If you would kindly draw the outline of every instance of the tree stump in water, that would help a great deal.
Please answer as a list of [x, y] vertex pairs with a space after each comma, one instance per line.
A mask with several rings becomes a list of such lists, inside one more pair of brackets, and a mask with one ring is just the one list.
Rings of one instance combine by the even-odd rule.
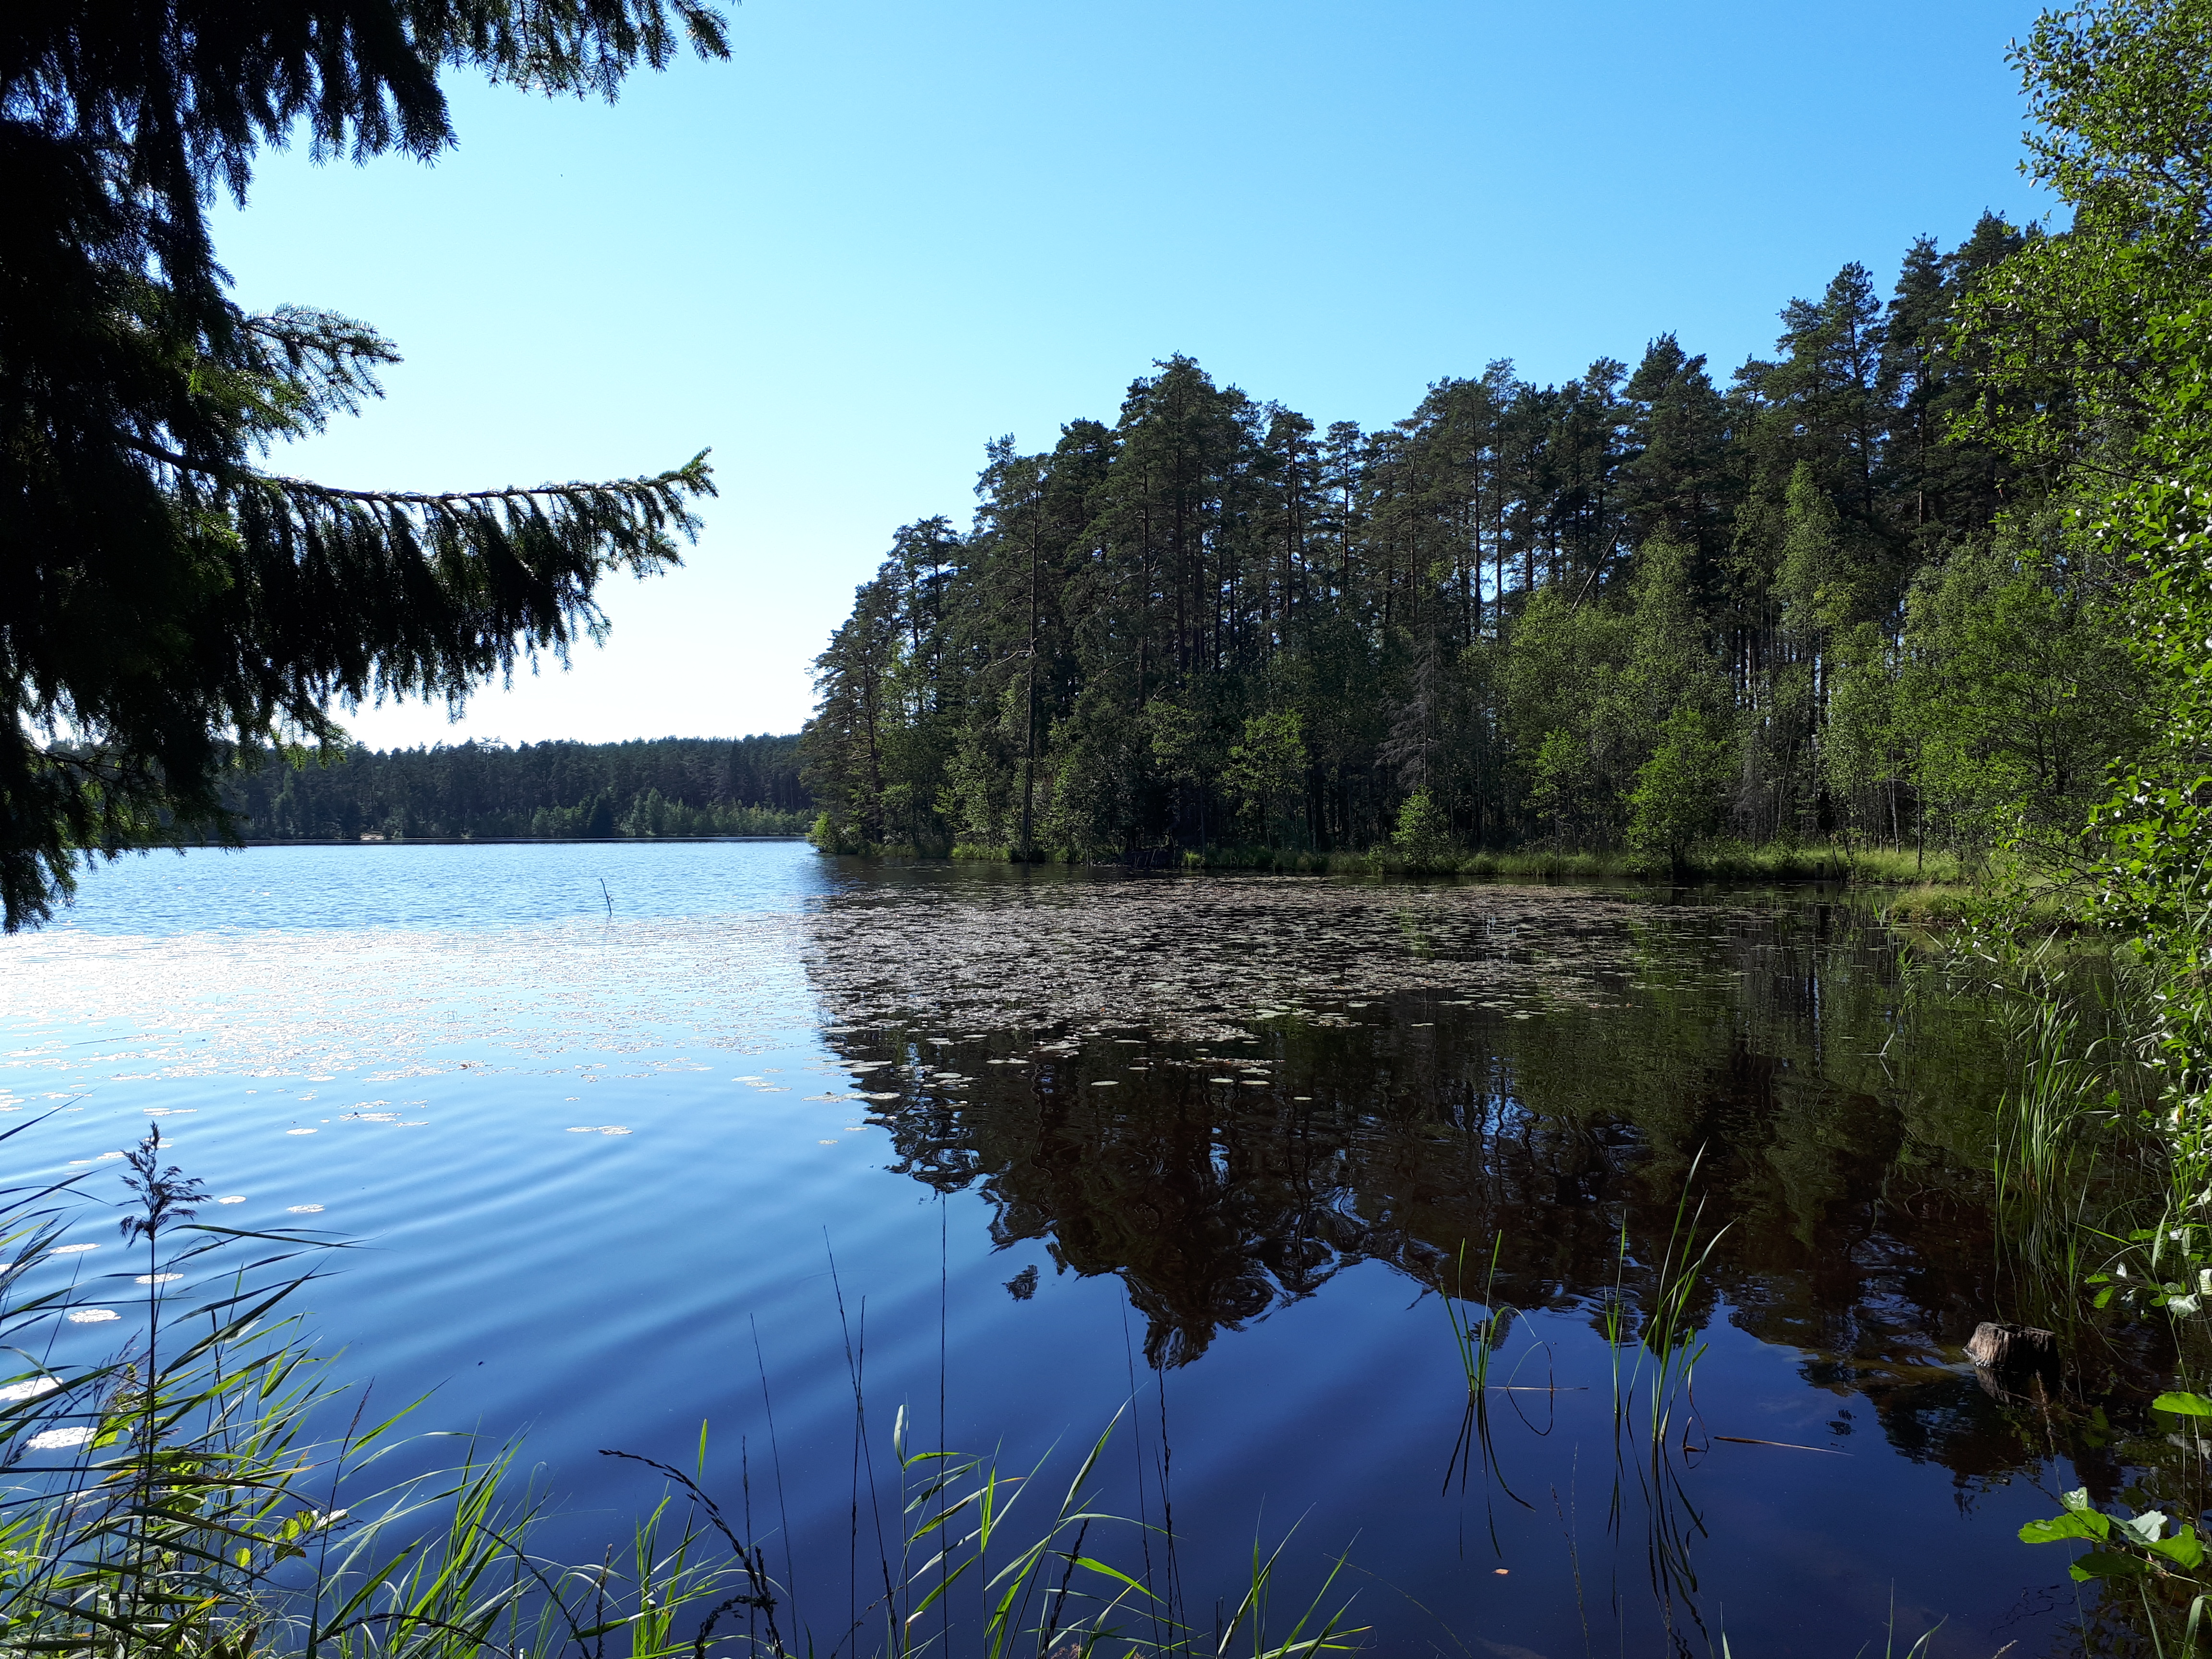
[[2011, 1374], [2033, 1373], [2049, 1377], [2057, 1374], [2058, 1357], [2056, 1335], [2049, 1330], [1998, 1322], [1982, 1322], [1966, 1346], [1968, 1357], [1978, 1369], [1995, 1373]]

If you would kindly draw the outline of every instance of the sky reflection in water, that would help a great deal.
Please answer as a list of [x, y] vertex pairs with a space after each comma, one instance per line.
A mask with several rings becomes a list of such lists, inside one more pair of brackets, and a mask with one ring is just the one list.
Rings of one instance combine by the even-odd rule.
[[[851, 1335], [878, 1450], [901, 1402], [917, 1428], [1017, 1463], [1092, 1437], [1134, 1395], [1109, 1462], [1109, 1506], [1158, 1516], [1164, 1444], [1185, 1584], [1199, 1603], [1236, 1585], [1255, 1528], [1307, 1568], [1348, 1548], [1363, 1621], [1388, 1648], [1521, 1656], [1730, 1644], [1745, 1653], [1841, 1652], [1899, 1633], [1943, 1619], [1969, 1645], [2043, 1647], [2074, 1605], [2062, 1563], [2012, 1537], [2079, 1477], [2109, 1491], [2125, 1471], [2083, 1445], [2053, 1461], [2030, 1419], [1982, 1394], [1958, 1349], [1999, 1296], [1981, 1175], [1998, 1055], [1987, 1021], [1928, 988], [1906, 995], [1884, 942], [1850, 912], [1810, 896], [1721, 896], [873, 866], [769, 843], [292, 848], [134, 860], [94, 872], [59, 926], [0, 945], [1, 1108], [57, 1115], [10, 1146], [15, 1176], [94, 1167], [88, 1196], [120, 1195], [97, 1166], [157, 1121], [239, 1224], [314, 1224], [362, 1243], [307, 1296], [346, 1367], [393, 1400], [432, 1389], [421, 1426], [522, 1431], [590, 1538], [647, 1496], [599, 1447], [683, 1458], [708, 1419], [725, 1478], [769, 1446], [764, 1383], [802, 1568], [802, 1617], [842, 1626], [852, 1436]], [[1640, 1318], [1686, 1177], [1700, 1150], [1706, 1229], [1726, 1224], [1693, 1310], [1706, 1337], [1687, 1451], [1615, 1444], [1606, 1306]], [[1496, 1240], [1494, 1392], [1474, 1442], [1440, 1286], [1481, 1286]], [[82, 1358], [129, 1330], [129, 1316], [55, 1339]], [[88, 1204], [76, 1238], [106, 1245], [111, 1212]], [[106, 1247], [53, 1272], [119, 1268]]]

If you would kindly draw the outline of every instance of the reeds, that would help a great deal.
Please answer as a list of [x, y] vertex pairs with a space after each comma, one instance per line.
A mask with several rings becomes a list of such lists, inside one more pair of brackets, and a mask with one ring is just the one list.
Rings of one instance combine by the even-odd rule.
[[349, 1401], [283, 1307], [331, 1243], [298, 1231], [252, 1231], [201, 1224], [191, 1213], [195, 1184], [158, 1165], [157, 1131], [133, 1158], [137, 1208], [125, 1229], [148, 1247], [148, 1324], [139, 1340], [101, 1364], [76, 1370], [33, 1362], [46, 1326], [86, 1305], [76, 1285], [25, 1297], [26, 1277], [52, 1263], [63, 1202], [84, 1177], [0, 1194], [0, 1341], [25, 1362], [0, 1397], [0, 1441], [10, 1443], [0, 1485], [0, 1650], [88, 1659], [700, 1659], [742, 1654], [781, 1659], [971, 1652], [988, 1659], [1085, 1659], [1095, 1655], [1309, 1659], [1352, 1644], [1331, 1571], [1282, 1632], [1269, 1624], [1284, 1546], [1255, 1550], [1250, 1579], [1235, 1604], [1204, 1631], [1155, 1585], [1111, 1564], [1101, 1538], [1132, 1526], [1096, 1508], [1091, 1490], [1113, 1426], [1093, 1443], [1049, 1514], [1030, 1516], [1043, 1466], [1009, 1476], [992, 1460], [909, 1449], [903, 1410], [892, 1435], [904, 1525], [881, 1568], [883, 1593], [848, 1629], [827, 1638], [788, 1625], [789, 1590], [769, 1574], [765, 1547], [732, 1525], [708, 1489], [704, 1430], [693, 1471], [615, 1450], [660, 1480], [660, 1497], [597, 1562], [562, 1563], [538, 1547], [551, 1509], [542, 1481], [517, 1475], [515, 1449], [459, 1437], [460, 1462], [426, 1474], [392, 1474], [427, 1444], [402, 1436], [407, 1409], [372, 1421], [364, 1394]]
[[[1639, 1328], [1632, 1334], [1627, 1329], [1627, 1279], [1631, 1260], [1626, 1226], [1621, 1226], [1616, 1255], [1615, 1285], [1601, 1316], [1611, 1353], [1616, 1443], [1630, 1424], [1639, 1392], [1645, 1404], [1644, 1436], [1655, 1449], [1666, 1447], [1679, 1421], [1686, 1435], [1687, 1418], [1695, 1408], [1692, 1392], [1695, 1367], [1707, 1347], [1693, 1314], [1701, 1278], [1725, 1225], [1698, 1240], [1705, 1200], [1691, 1198], [1705, 1152], [1702, 1146], [1693, 1157], [1677, 1199], [1668, 1240], [1650, 1280], [1650, 1290]], [[1620, 1355], [1632, 1345], [1635, 1358], [1624, 1378]]]
[[[1646, 1565], [1654, 1595], [1671, 1636], [1678, 1602], [1699, 1626], [1693, 1546], [1706, 1528], [1681, 1480], [1683, 1463], [1695, 1449], [1689, 1438], [1695, 1417], [1694, 1376], [1707, 1345], [1695, 1316], [1701, 1279], [1725, 1225], [1700, 1238], [1705, 1200], [1692, 1197], [1705, 1152], [1700, 1146], [1685, 1175], [1661, 1257], [1650, 1273], [1640, 1319], [1630, 1328], [1632, 1253], [1626, 1224], [1619, 1231], [1614, 1284], [1600, 1317], [1610, 1352], [1615, 1467], [1612, 1510], [1615, 1526], [1620, 1525], [1627, 1479], [1632, 1471], [1646, 1510]], [[1634, 1356], [1624, 1369], [1623, 1353]]]
[[[545, 1510], [541, 1492], [514, 1484], [511, 1449], [483, 1457], [466, 1437], [458, 1468], [382, 1482], [405, 1412], [370, 1422], [363, 1402], [343, 1418], [341, 1392], [281, 1306], [310, 1277], [325, 1242], [299, 1232], [243, 1231], [199, 1224], [191, 1218], [192, 1184], [157, 1167], [158, 1133], [150, 1133], [135, 1159], [139, 1209], [124, 1225], [149, 1248], [147, 1330], [123, 1353], [84, 1370], [36, 1365], [11, 1380], [16, 1397], [0, 1406], [0, 1432], [14, 1442], [0, 1502], [0, 1643], [13, 1650], [168, 1659], [239, 1659], [292, 1653], [442, 1659], [497, 1648], [508, 1653], [602, 1652], [608, 1632], [623, 1631], [633, 1659], [688, 1648], [667, 1627], [673, 1611], [714, 1592], [726, 1572], [692, 1560], [700, 1529], [687, 1520], [672, 1547], [658, 1510], [637, 1532], [633, 1574], [547, 1563], [529, 1545]], [[16, 1299], [22, 1277], [50, 1263], [68, 1182], [4, 1194], [0, 1235], [15, 1263], [0, 1283], [0, 1339], [25, 1360], [41, 1325], [85, 1306], [77, 1286]], [[312, 1431], [334, 1419], [344, 1426], [326, 1440]]]

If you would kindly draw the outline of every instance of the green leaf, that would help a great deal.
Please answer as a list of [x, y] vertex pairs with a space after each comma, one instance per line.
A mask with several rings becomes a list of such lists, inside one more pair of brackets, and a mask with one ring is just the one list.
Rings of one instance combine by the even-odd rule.
[[2150, 1571], [2148, 1564], [2137, 1557], [2115, 1552], [2092, 1551], [2077, 1559], [2069, 1567], [2069, 1575], [2075, 1582], [2088, 1582], [2094, 1579], [2122, 1579], [2143, 1576]]
[[2088, 1515], [2069, 1514], [2051, 1519], [2029, 1522], [2021, 1527], [2018, 1534], [2022, 1541], [2032, 1544], [2055, 1542], [2075, 1539], [2105, 1540], [2110, 1527], [2104, 1516], [2093, 1513]]
[[2170, 1392], [2159, 1395], [2152, 1403], [2154, 1409], [2193, 1417], [2212, 1417], [2212, 1399], [2198, 1394], [2188, 1392]]
[[2148, 1548], [2186, 1571], [2194, 1571], [2205, 1559], [2203, 1544], [2193, 1527], [2185, 1525], [2172, 1537], [2150, 1544]]

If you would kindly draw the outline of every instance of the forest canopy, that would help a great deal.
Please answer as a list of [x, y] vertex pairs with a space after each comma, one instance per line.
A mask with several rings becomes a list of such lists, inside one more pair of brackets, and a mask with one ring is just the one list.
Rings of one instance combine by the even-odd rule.
[[[1626, 849], [1673, 861], [1709, 842], [1948, 848], [1975, 859], [2007, 836], [2076, 835], [2104, 792], [2107, 763], [2139, 744], [2143, 670], [2126, 645], [2124, 553], [2075, 535], [2063, 484], [2072, 404], [2016, 359], [1973, 297], [2055, 240], [1986, 216], [1953, 246], [1917, 240], [1886, 283], [1859, 263], [1782, 309], [1776, 349], [1722, 376], [1672, 334], [1551, 386], [1496, 361], [1472, 377], [1439, 379], [1407, 417], [1373, 431], [1262, 401], [1176, 356], [1132, 383], [1114, 421], [1071, 420], [1044, 453], [991, 444], [969, 527], [933, 517], [905, 526], [817, 665], [819, 708], [804, 738], [826, 842], [1091, 859], [1210, 847]], [[2034, 414], [2038, 443], [2001, 442], [1992, 428], [2011, 410]]]
[[558, 741], [508, 746], [494, 740], [380, 752], [357, 746], [323, 766], [292, 768], [273, 755], [235, 775], [225, 791], [242, 837], [255, 842], [446, 839], [648, 839], [720, 836], [795, 836], [806, 830], [812, 802], [799, 781], [796, 737], [759, 735], [736, 738], [666, 738], [598, 744]]

